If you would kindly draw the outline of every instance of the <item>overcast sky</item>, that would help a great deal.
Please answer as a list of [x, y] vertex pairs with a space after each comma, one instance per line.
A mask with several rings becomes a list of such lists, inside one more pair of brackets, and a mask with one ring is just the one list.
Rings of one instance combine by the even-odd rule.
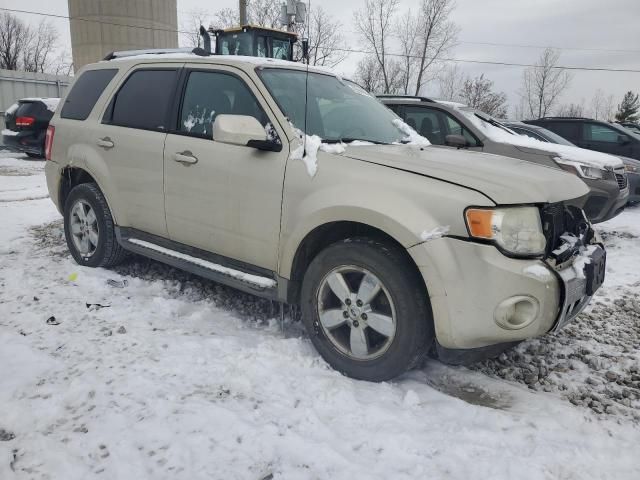
[[[561, 64], [584, 67], [597, 67], [640, 70], [640, 0], [458, 0], [451, 19], [460, 27], [459, 42], [453, 54], [453, 58], [462, 59], [497, 61], [513, 63], [534, 63], [541, 52], [542, 48], [494, 46], [479, 44], [483, 42], [516, 45], [551, 46], [562, 48]], [[614, 94], [618, 103], [626, 90], [640, 91], [640, 73], [596, 72], [573, 72], [573, 80], [569, 89], [562, 99], [563, 103], [589, 103], [596, 89], [601, 88], [608, 94]], [[495, 82], [497, 89], [506, 92], [511, 103], [517, 102], [523, 68], [515, 67], [460, 63], [461, 68], [470, 75], [483, 74]], [[362, 45], [354, 31], [353, 12], [363, 5], [364, 0], [312, 0], [311, 7], [320, 5], [342, 22], [347, 47], [359, 49]], [[2, 7], [68, 15], [67, 0], [2, 0]], [[237, 7], [237, 0], [178, 0], [178, 21], [193, 9], [204, 8], [211, 12], [224, 7]], [[354, 53], [336, 68], [347, 77], [353, 73], [360, 56]], [[65, 44], [69, 45], [69, 26], [66, 20], [53, 20], [61, 33]], [[401, 8], [416, 10], [420, 0], [401, 0]], [[20, 15], [25, 21], [36, 22], [41, 18], [31, 15]], [[436, 94], [437, 86], [433, 85], [428, 88], [427, 94]], [[622, 52], [601, 50], [627, 50]]]

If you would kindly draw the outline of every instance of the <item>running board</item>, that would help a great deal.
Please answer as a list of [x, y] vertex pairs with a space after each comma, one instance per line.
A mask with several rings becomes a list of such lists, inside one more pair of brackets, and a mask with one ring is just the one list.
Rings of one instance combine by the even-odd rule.
[[131, 252], [136, 253], [228, 286], [256, 295], [272, 299], [278, 299], [278, 282], [273, 278], [239, 269], [235, 264], [234, 267], [223, 265], [225, 258], [142, 232], [132, 231], [118, 228], [116, 232], [118, 241], [122, 247]]

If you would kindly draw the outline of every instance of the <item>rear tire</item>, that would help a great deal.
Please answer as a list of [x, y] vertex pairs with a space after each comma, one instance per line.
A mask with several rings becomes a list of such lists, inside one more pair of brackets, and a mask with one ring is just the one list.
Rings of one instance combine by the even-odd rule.
[[82, 266], [95, 267], [110, 267], [119, 264], [126, 255], [126, 251], [118, 244], [115, 233], [115, 227], [111, 213], [104, 196], [95, 183], [86, 183], [75, 186], [70, 192], [65, 202], [64, 209], [64, 228], [66, 241], [71, 254], [76, 262]]
[[36, 159], [42, 159], [43, 157], [43, 155], [41, 154], [32, 153], [26, 152], [26, 153], [29, 158]]
[[366, 238], [352, 238], [330, 245], [313, 259], [304, 277], [301, 293], [302, 318], [313, 344], [324, 359], [335, 369], [352, 378], [370, 381], [385, 381], [395, 378], [418, 364], [425, 355], [434, 338], [431, 310], [424, 284], [411, 260], [400, 248]]

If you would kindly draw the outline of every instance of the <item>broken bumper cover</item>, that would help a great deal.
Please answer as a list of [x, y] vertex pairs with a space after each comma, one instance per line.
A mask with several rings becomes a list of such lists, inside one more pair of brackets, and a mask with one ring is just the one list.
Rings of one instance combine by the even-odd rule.
[[594, 294], [604, 281], [606, 264], [606, 252], [601, 246], [597, 245], [586, 247], [587, 251], [574, 261], [572, 265], [556, 270], [556, 275], [560, 278], [563, 291], [561, 309], [557, 320], [552, 331], [557, 331], [573, 320], [588, 304]]
[[[453, 354], [460, 364], [467, 353], [472, 362], [484, 357], [494, 356], [501, 351], [500, 344], [507, 348], [517, 342], [562, 328], [584, 309], [604, 279], [605, 256], [603, 248], [597, 243], [573, 245], [568, 253], [574, 253], [560, 265], [551, 260], [509, 258], [501, 254], [495, 247], [451, 238], [443, 238], [412, 247], [409, 251], [421, 271], [429, 292], [435, 327], [438, 351], [446, 362]], [[522, 309], [522, 315], [518, 316], [517, 309]]]

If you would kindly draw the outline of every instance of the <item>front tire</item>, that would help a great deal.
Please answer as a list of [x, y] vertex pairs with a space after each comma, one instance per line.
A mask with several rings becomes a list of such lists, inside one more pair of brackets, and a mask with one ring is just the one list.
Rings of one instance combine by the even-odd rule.
[[118, 244], [115, 233], [115, 227], [111, 213], [104, 196], [96, 184], [92, 183], [79, 184], [71, 190], [65, 202], [64, 211], [64, 228], [66, 241], [71, 254], [76, 262], [82, 266], [95, 267], [109, 267], [119, 264], [126, 254], [125, 250]]
[[416, 365], [424, 356], [434, 337], [430, 305], [423, 282], [411, 261], [400, 248], [366, 238], [353, 238], [329, 246], [313, 259], [304, 277], [301, 293], [303, 321], [314, 345], [323, 358], [335, 369], [353, 378], [370, 381], [385, 381], [395, 378]]

